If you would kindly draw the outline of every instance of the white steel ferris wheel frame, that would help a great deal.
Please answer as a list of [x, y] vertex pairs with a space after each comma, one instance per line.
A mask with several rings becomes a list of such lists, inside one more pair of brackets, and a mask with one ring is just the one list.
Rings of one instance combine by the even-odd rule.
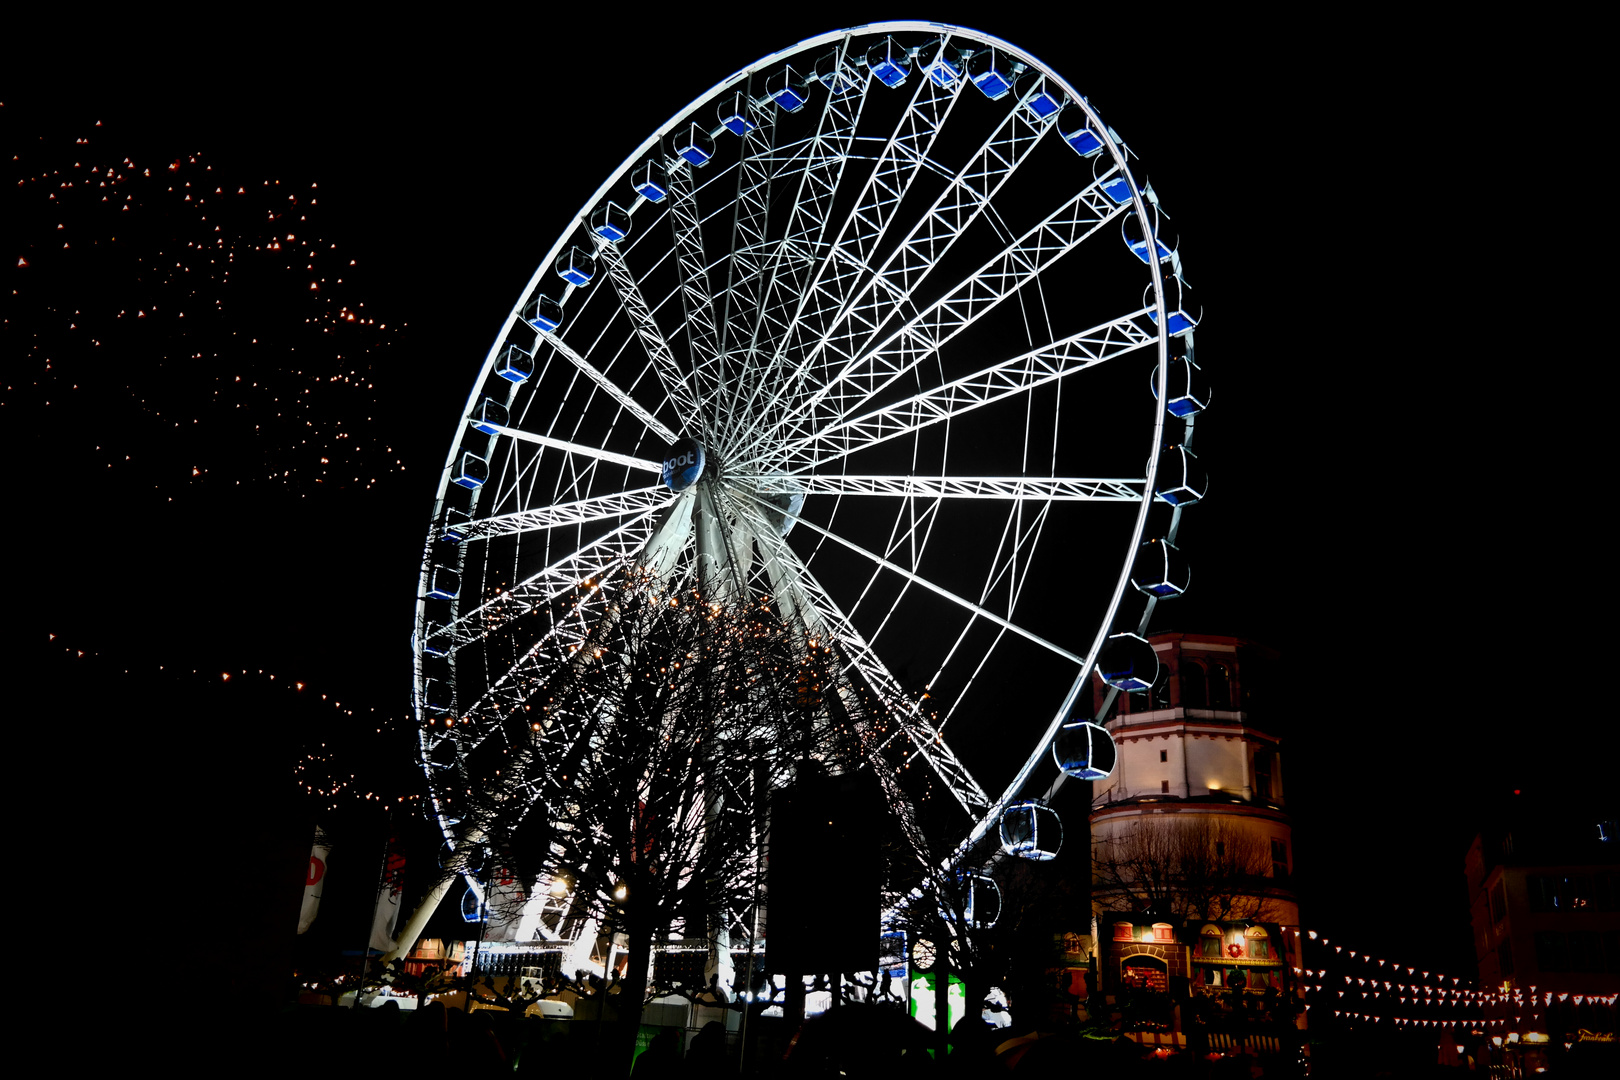
[[[1157, 402], [1165, 402], [1171, 337], [1164, 270], [1147, 258], [1152, 297], [1133, 310], [947, 375], [938, 351], [1003, 300], [1018, 297], [1059, 259], [1134, 212], [1139, 222], [1157, 222], [1117, 137], [1070, 84], [1020, 47], [979, 32], [932, 22], [897, 21], [826, 33], [770, 55], [724, 79], [643, 140], [565, 225], [507, 316], [473, 384], [441, 475], [417, 593], [414, 700], [429, 777], [439, 740], [428, 705], [429, 666], [444, 660], [463, 731], [519, 708], [535, 678], [520, 650], [501, 674], [487, 664], [474, 700], [463, 700], [454, 678], [461, 650], [480, 648], [495, 628], [585, 585], [586, 599], [545, 633], [584, 636], [596, 611], [590, 594], [614, 566], [639, 565], [658, 575], [696, 574], [711, 595], [765, 581], [780, 611], [809, 635], [835, 641], [848, 668], [891, 706], [914, 759], [925, 762], [971, 818], [953, 859], [984, 837], [1026, 786], [1059, 727], [1072, 716], [1105, 638], [1117, 630], [1144, 631], [1155, 601], [1148, 596], [1139, 624], [1115, 628], [1154, 495], [1167, 411], [1154, 406], [1139, 475], [1116, 477], [841, 472], [847, 460], [890, 440], [913, 439], [927, 426], [1025, 395], [1128, 352], [1155, 351]], [[995, 797], [985, 791], [850, 616], [868, 590], [819, 580], [811, 566], [820, 550], [840, 549], [904, 583], [878, 624], [886, 629], [912, 596], [931, 593], [977, 621], [1037, 645], [1075, 676], [1020, 768]], [[914, 569], [933, 529], [930, 509], [917, 518], [916, 503], [961, 499], [1017, 508], [1084, 502], [1134, 504], [1134, 524], [1118, 539], [1118, 569], [1105, 609], [1084, 615], [1084, 638], [1060, 644], [1019, 625], [1011, 600], [1005, 610], [938, 584]], [[511, 419], [487, 423], [490, 462], [509, 452], [504, 472], [475, 493], [459, 546], [445, 543], [446, 507], [472, 425], [511, 343], [532, 334], [524, 315], [538, 292], [557, 293], [552, 267], [572, 247], [590, 251], [597, 269], [589, 286], [562, 288], [566, 316], [600, 295], [629, 328], [571, 340], [572, 324], [533, 333], [535, 366], [567, 375], [568, 398], [542, 405], [537, 424], [522, 387], [510, 386]], [[977, 93], [964, 72], [946, 87], [914, 67], [907, 84], [891, 89], [854, 60], [890, 34], [914, 42], [930, 35], [1027, 65], [1030, 74], [978, 150], [954, 168], [929, 156], [959, 94]], [[995, 195], [1057, 122], [1020, 106], [1031, 84], [1079, 107], [1103, 146], [1093, 179], [1020, 234], [1001, 226]], [[461, 560], [469, 545], [534, 534], [549, 538], [497, 588], [455, 598], [449, 620], [432, 621], [434, 567]], [[779, 147], [763, 78], [835, 51], [844, 85], [814, 84], [815, 135]], [[781, 511], [782, 495], [898, 503], [900, 541], [878, 552], [846, 537], [829, 517]], [[994, 256], [940, 294], [930, 277], [965, 231], [989, 222], [1003, 242]], [[664, 148], [693, 124], [742, 143], [737, 162], [710, 177]], [[664, 448], [692, 437], [723, 463], [679, 495], [658, 483]], [[624, 201], [637, 229], [667, 234], [651, 256], [592, 232], [592, 213], [612, 200]], [[869, 95], [911, 95], [895, 127], [874, 138], [859, 127]], [[628, 194], [631, 171], [651, 158], [671, 165], [663, 206]], [[577, 438], [568, 400], [614, 412], [607, 438]], [[741, 91], [753, 130], [737, 137], [715, 126], [713, 104]], [[717, 257], [703, 247], [707, 218], [729, 212], [731, 247]], [[899, 214], [919, 174], [940, 191], [923, 213]], [[659, 266], [679, 283], [661, 295], [642, 292]], [[1128, 202], [1105, 196], [1099, 183], [1115, 175], [1129, 182]], [[714, 182], [735, 184], [718, 208], [702, 194]], [[803, 556], [775, 525], [785, 518], [811, 552]], [[446, 839], [457, 843], [456, 822], [438, 812]], [[1175, 508], [1163, 536], [1173, 540], [1181, 513]], [[942, 377], [925, 386], [925, 364]], [[1122, 275], [1137, 261], [1122, 252]]]

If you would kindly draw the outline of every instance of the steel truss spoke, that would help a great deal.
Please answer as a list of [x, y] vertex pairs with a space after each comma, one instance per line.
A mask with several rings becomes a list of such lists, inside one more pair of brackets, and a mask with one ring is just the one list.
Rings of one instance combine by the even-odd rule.
[[684, 320], [690, 347], [689, 383], [694, 393], [694, 411], [687, 421], [703, 428], [702, 439], [712, 442], [717, 433], [707, 429], [712, 413], [707, 407], [710, 401], [717, 401], [724, 390], [724, 377], [714, 305], [707, 274], [708, 262], [704, 252], [701, 232], [702, 214], [696, 203], [691, 165], [684, 162], [669, 174], [669, 217], [674, 235]]
[[[744, 134], [733, 212], [731, 254], [727, 262], [727, 285], [720, 298], [721, 311], [718, 350], [725, 357], [737, 346], [732, 325], [752, 325], [761, 302], [768, 245], [766, 234], [773, 176], [768, 160], [777, 133], [776, 110], [768, 100], [756, 101], [750, 87], [744, 98], [749, 130]], [[731, 392], [717, 402], [725, 417], [719, 422], [723, 433], [731, 429], [733, 409], [740, 395]], [[727, 381], [736, 385], [736, 364], [727, 360], [726, 370], [731, 374]]]
[[944, 191], [868, 281], [859, 296], [839, 313], [831, 332], [813, 347], [806, 361], [812, 385], [818, 385], [855, 361], [863, 347], [909, 297], [1038, 145], [1042, 136], [1053, 127], [1052, 123], [1035, 119], [1025, 109], [1014, 107], [1000, 125], [950, 180]]
[[[913, 317], [870, 352], [848, 366], [799, 407], [780, 433], [783, 445], [802, 446], [817, 431], [843, 419], [902, 374], [910, 370], [1088, 238], [1123, 210], [1094, 183], [1075, 195], [1058, 210], [1013, 242], [926, 310]], [[765, 459], [778, 466], [785, 453], [766, 451]]]
[[653, 473], [661, 473], [662, 463], [622, 454], [583, 444], [572, 442], [500, 425], [489, 425], [494, 427], [497, 434], [574, 454]]
[[[466, 721], [503, 720], [524, 704], [549, 678], [553, 668], [545, 647], [571, 627], [576, 627], [577, 645], [616, 622], [611, 604], [623, 587], [611, 572], [625, 564], [620, 556], [593, 559], [578, 580], [558, 586], [547, 599], [556, 600], [586, 581], [595, 585], [579, 595], [576, 605], [560, 616], [554, 611], [550, 625], [526, 651], [498, 678], [492, 682], [478, 701], [463, 711]], [[633, 561], [654, 579], [667, 579], [686, 545], [691, 525], [693, 500], [688, 497], [669, 510]], [[541, 742], [573, 739], [566, 724], [546, 723], [538, 737]]]
[[[694, 422], [698, 415], [696, 397], [672, 353], [619, 249], [601, 237], [594, 237], [598, 258], [605, 264], [621, 305], [645, 348], [667, 397], [676, 407], [683, 423]], [[636, 413], [669, 443], [674, 443], [676, 436], [642, 410]], [[588, 376], [597, 377], [585, 360], [566, 353]], [[604, 377], [599, 380], [617, 400], [627, 400], [628, 394], [621, 398]], [[560, 345], [560, 340], [545, 334], [546, 339]]]
[[813, 386], [810, 371], [801, 362], [784, 369], [785, 353], [801, 357], [808, 355], [815, 342], [824, 338], [840, 316], [862, 277], [870, 270], [870, 256], [885, 235], [904, 196], [923, 167], [935, 139], [967, 80], [957, 80], [948, 88], [940, 86], [928, 77], [920, 77], [913, 97], [834, 242], [822, 260], [791, 321], [791, 332], [783, 337], [771, 367], [787, 376], [762, 388], [774, 395], [757, 412], [772, 412]]
[[472, 521], [459, 528], [464, 540], [475, 540], [599, 521], [660, 508], [672, 502], [674, 497], [662, 484], [624, 492], [587, 498], [526, 511], [520, 511]]
[[934, 477], [838, 474], [823, 475], [799, 474], [763, 477], [740, 481], [759, 494], [786, 494], [924, 497], [1046, 502], [1050, 501], [1139, 502], [1143, 496], [1143, 481], [1139, 479], [1012, 477]]
[[[810, 635], [838, 644], [839, 654], [889, 707], [889, 711], [947, 789], [972, 816], [979, 816], [991, 805], [988, 796], [893, 677], [866, 640], [777, 532], [761, 522], [757, 531], [775, 594], [785, 618], [797, 617]], [[875, 743], [871, 744], [872, 766], [882, 781], [893, 783], [890, 771], [876, 755]], [[897, 807], [905, 803], [895, 792], [890, 797]], [[757, 512], [744, 505], [743, 512], [758, 519]], [[877, 733], [867, 732], [863, 743], [876, 738]]]
[[[784, 234], [772, 252], [763, 302], [759, 307], [748, 345], [749, 356], [778, 365], [786, 358], [778, 353], [801, 303], [810, 272], [823, 252], [824, 236], [834, 197], [846, 167], [866, 96], [867, 75], [847, 62], [847, 40], [839, 46], [836, 68], [841, 74], [827, 94], [817, 130], [806, 159]], [[775, 383], [774, 365], [752, 388], [752, 395]]]
[[[655, 510], [647, 510], [576, 551], [552, 563], [523, 581], [459, 616], [433, 636], [433, 640], [446, 642], [457, 649], [483, 639], [506, 622], [532, 611], [536, 606], [550, 601], [587, 581], [593, 581], [602, 568], [629, 562], [644, 548], [654, 531]], [[666, 516], [677, 508], [671, 507]]]
[[[779, 511], [809, 530], [821, 535], [885, 568], [991, 622], [1046, 648], [1059, 656], [1078, 664], [1084, 664], [1084, 658], [1023, 628], [1001, 616], [924, 578], [913, 571], [899, 565], [799, 516]], [[733, 484], [733, 488], [757, 502], [758, 498], [743, 487]]]
[[1159, 331], [1148, 319], [1149, 307], [1105, 323], [1100, 324], [874, 411], [830, 424], [824, 431], [786, 447], [781, 454], [795, 470], [813, 469], [856, 451], [1019, 394], [1156, 343]]

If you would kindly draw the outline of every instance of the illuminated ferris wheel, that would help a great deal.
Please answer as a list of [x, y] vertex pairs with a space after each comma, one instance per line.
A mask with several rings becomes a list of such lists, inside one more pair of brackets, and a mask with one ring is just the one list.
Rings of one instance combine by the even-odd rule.
[[[964, 848], [1021, 801], [1095, 668], [1122, 690], [1152, 680], [1153, 653], [1140, 638], [1153, 604], [1187, 588], [1175, 538], [1181, 510], [1205, 490], [1188, 435], [1209, 394], [1191, 352], [1196, 319], [1155, 194], [1135, 179], [1124, 144], [1070, 84], [1022, 49], [976, 31], [926, 22], [892, 22], [821, 35], [760, 59], [697, 98], [639, 144], [560, 230], [477, 371], [440, 482], [418, 590], [414, 645], [422, 760], [435, 790], [469, 782], [462, 763], [482, 740], [531, 737], [527, 725], [506, 725], [547, 675], [534, 667], [548, 640], [586, 641], [612, 599], [616, 572], [632, 566], [713, 599], [768, 595], [783, 617], [837, 650], [840, 684], [882, 700], [895, 723], [883, 752], [891, 765], [927, 768], [960, 807]], [[967, 755], [987, 739], [1016, 753]], [[1009, 699], [1039, 703], [1007, 716]]]

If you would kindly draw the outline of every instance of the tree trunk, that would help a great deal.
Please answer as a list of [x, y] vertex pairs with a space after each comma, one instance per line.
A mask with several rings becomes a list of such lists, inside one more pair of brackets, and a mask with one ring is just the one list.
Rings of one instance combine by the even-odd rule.
[[628, 1076], [632, 1065], [647, 986], [647, 973], [651, 957], [652, 943], [652, 930], [637, 919], [627, 924], [628, 945], [625, 978], [620, 982], [618, 1036], [616, 1048], [610, 1056], [610, 1061], [616, 1059], [621, 1063], [618, 1071], [609, 1067], [608, 1076]]

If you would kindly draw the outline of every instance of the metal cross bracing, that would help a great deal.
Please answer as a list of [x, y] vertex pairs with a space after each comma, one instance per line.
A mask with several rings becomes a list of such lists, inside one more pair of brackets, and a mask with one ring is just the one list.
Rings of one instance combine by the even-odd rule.
[[[812, 375], [803, 361], [814, 338], [829, 331], [858, 283], [870, 256], [928, 157], [928, 152], [963, 85], [960, 81], [948, 90], [929, 79], [921, 79], [898, 126], [889, 138], [852, 210], [830, 248], [822, 255], [814, 277], [803, 292], [789, 332], [783, 336], [769, 369], [774, 378], [752, 388], [753, 395], [770, 394], [766, 409], [785, 396], [791, 398]], [[759, 407], [750, 400], [749, 415]]]
[[[862, 293], [852, 302], [841, 304], [826, 333], [806, 350], [799, 365], [799, 385], [821, 386], [829, 375], [850, 365], [860, 353], [860, 344], [876, 334], [972, 223], [1052, 126], [1015, 109], [951, 178], [948, 184], [881, 266], [872, 273]], [[772, 399], [773, 404], [792, 404], [792, 390], [784, 386]], [[804, 407], [812, 407], [817, 399], [813, 393]]]
[[786, 225], [770, 256], [764, 292], [746, 347], [751, 365], [764, 365], [743, 396], [742, 414], [749, 415], [762, 389], [781, 377], [783, 359], [777, 347], [789, 337], [812, 269], [820, 258], [826, 228], [836, 192], [843, 176], [866, 96], [867, 75], [851, 66], [845, 41], [839, 45], [833, 66], [840, 74], [825, 97], [818, 125], [796, 187]]
[[[536, 336], [533, 376], [510, 383], [495, 379], [496, 343], [474, 388], [441, 485], [419, 595], [437, 562], [465, 569], [461, 595], [418, 610], [418, 699], [430, 658], [455, 683], [458, 754], [500, 732], [547, 684], [561, 651], [584, 647], [611, 622], [617, 574], [646, 572], [717, 597], [766, 595], [787, 624], [835, 648], [841, 671], [832, 708], [847, 709], [904, 829], [915, 829], [891, 756], [925, 764], [983, 834], [1001, 804], [944, 739], [945, 724], [971, 734], [974, 713], [1006, 678], [1003, 642], [1023, 638], [1080, 682], [1118, 610], [1132, 554], [1143, 537], [1164, 421], [1143, 380], [1120, 378], [1115, 358], [1157, 350], [1160, 394], [1170, 345], [1156, 275], [1119, 243], [1109, 263], [1100, 244], [1067, 258], [1123, 213], [1147, 211], [1119, 142], [1067, 82], [1021, 50], [972, 31], [896, 22], [815, 38], [746, 68], [670, 118], [602, 185], [545, 256], [500, 335], [505, 342], [538, 292], [560, 298], [564, 319]], [[896, 89], [858, 62], [884, 34], [915, 47], [930, 40], [996, 50], [1029, 69], [1013, 93], [987, 104], [968, 80], [913, 70]], [[1103, 601], [1032, 628], [1024, 605], [1067, 565], [1107, 567]], [[669, 445], [696, 438], [710, 465], [681, 497], [654, 483]], [[1124, 451], [1097, 462], [1075, 458], [1064, 435], [1080, 423], [1119, 422]], [[580, 745], [597, 719], [553, 716], [533, 740], [552, 754]], [[1084, 159], [1058, 136], [1054, 102], [1080, 109], [1101, 146]], [[571, 246], [593, 251], [597, 276], [556, 289], [550, 266]], [[469, 495], [447, 487], [464, 447], [489, 458], [489, 481]], [[712, 134], [716, 151], [704, 166], [665, 154], [693, 123]], [[635, 227], [618, 240], [591, 231], [593, 209], [611, 199], [629, 208]], [[648, 160], [667, 169], [667, 193], [629, 191], [630, 173]], [[742, 93], [743, 136], [713, 126], [714, 102]], [[506, 403], [511, 420], [469, 431], [469, 418], [485, 393]], [[1057, 558], [1051, 530], [1086, 544], [1106, 530], [1081, 561]], [[1003, 725], [1010, 736], [1040, 743], [1049, 712], [1033, 723]], [[1069, 376], [1090, 370], [1082, 406], [1065, 406]], [[923, 689], [947, 684], [941, 717], [920, 705]], [[914, 622], [921, 599], [950, 614], [933, 627]], [[784, 64], [807, 77], [784, 85]], [[451, 523], [459, 545], [438, 542]], [[1015, 783], [1035, 767], [1037, 745]], [[896, 665], [897, 650], [924, 650]]]
[[1002, 250], [937, 301], [893, 332], [884, 342], [852, 361], [794, 409], [771, 438], [773, 445], [743, 459], [750, 465], [780, 469], [807, 464], [798, 455], [824, 425], [839, 423], [926, 358], [936, 356], [943, 345], [1093, 235], [1122, 210], [1094, 184], [1082, 190], [1051, 215]]
[[1156, 345], [1159, 338], [1144, 309], [1014, 357], [879, 409], [831, 422], [819, 432], [783, 448], [783, 456], [801, 469], [821, 468], [851, 453], [1023, 393], [1124, 354]]

